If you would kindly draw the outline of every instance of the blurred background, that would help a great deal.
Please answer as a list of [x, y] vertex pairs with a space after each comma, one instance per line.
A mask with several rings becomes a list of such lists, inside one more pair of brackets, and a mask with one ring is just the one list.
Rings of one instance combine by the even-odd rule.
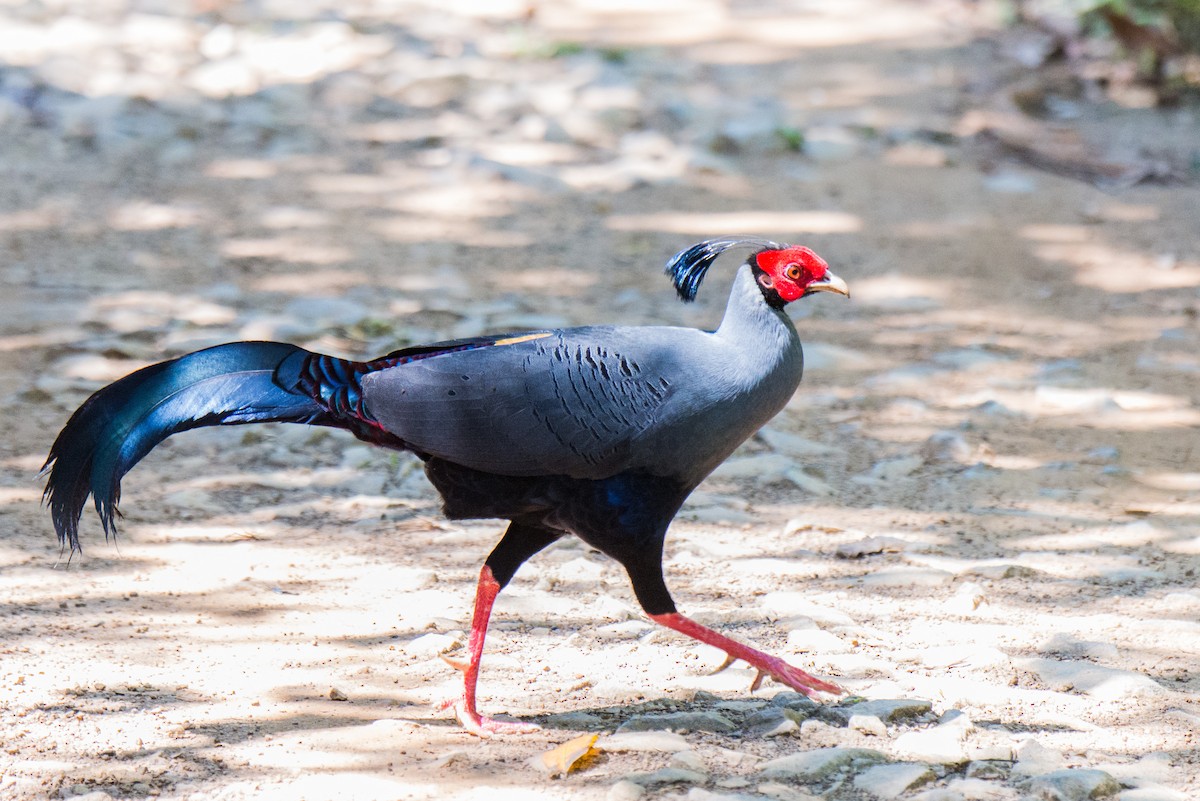
[[[793, 404], [702, 488], [673, 528], [666, 569], [684, 607], [804, 659], [865, 695], [924, 696], [992, 723], [1014, 756], [1033, 735], [1067, 767], [1101, 767], [1142, 800], [1194, 797], [1200, 682], [1200, 466], [1200, 5], [1194, 0], [842, 0], [480, 0], [260, 0], [0, 0], [0, 520], [0, 578], [9, 698], [0, 731], [13, 746], [0, 794], [84, 793], [248, 796], [252, 776], [298, 798], [266, 735], [354, 726], [398, 705], [414, 720], [455, 676], [408, 640], [463, 626], [473, 579], [496, 526], [436, 524], [437, 503], [414, 462], [307, 429], [213, 431], [167, 442], [127, 479], [123, 551], [102, 544], [89, 516], [89, 554], [72, 572], [50, 570], [58, 555], [35, 476], [56, 430], [92, 390], [142, 365], [222, 341], [272, 338], [355, 358], [427, 341], [491, 332], [598, 323], [716, 326], [736, 259], [712, 271], [694, 307], [680, 304], [660, 271], [673, 252], [710, 235], [757, 234], [813, 247], [853, 289], [852, 301], [815, 297], [790, 309], [805, 342], [808, 374]], [[633, 699], [735, 690], [629, 656], [646, 632], [595, 639], [592, 625], [637, 619], [621, 574], [594, 555], [565, 547], [540, 557], [496, 637], [521, 656], [484, 677], [495, 707], [533, 715], [560, 702], [610, 722]], [[315, 776], [340, 776], [348, 748], [372, 780], [417, 769], [455, 742], [449, 730], [419, 728], [312, 746]], [[561, 662], [529, 689], [519, 668], [561, 641], [574, 630], [573, 652], [627, 666], [627, 684], [571, 687], [584, 671]], [[631, 763], [616, 758], [569, 792], [601, 794]], [[176, 653], [197, 630], [198, 608], [214, 622], [204, 654]], [[93, 755], [102, 746], [151, 779], [115, 774]], [[329, 678], [370, 698], [357, 707], [328, 700]], [[478, 759], [489, 770], [523, 752], [511, 743]], [[769, 758], [780, 744], [713, 741]], [[1018, 780], [1003, 772], [990, 799], [1016, 797]], [[343, 777], [305, 791], [325, 798], [355, 784]], [[934, 646], [983, 642], [991, 650], [947, 653]], [[465, 794], [474, 774], [462, 766], [447, 773]], [[808, 641], [800, 618], [840, 640]], [[864, 738], [839, 727], [826, 746]], [[966, 777], [942, 766], [937, 788]]]

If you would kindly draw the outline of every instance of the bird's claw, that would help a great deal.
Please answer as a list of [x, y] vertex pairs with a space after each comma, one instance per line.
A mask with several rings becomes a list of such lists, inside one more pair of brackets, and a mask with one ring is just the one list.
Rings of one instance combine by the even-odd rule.
[[466, 732], [484, 739], [490, 738], [494, 734], [524, 734], [540, 731], [540, 726], [530, 723], [500, 720], [483, 716], [469, 706], [462, 698], [448, 700], [439, 705], [439, 709], [443, 710], [450, 707], [454, 708], [456, 717]]
[[451, 667], [461, 672], [466, 672], [469, 666], [467, 662], [460, 661], [444, 655], [441, 656], [442, 661]]
[[724, 661], [717, 667], [706, 675], [713, 676], [719, 674], [731, 666], [735, 662], [737, 661], [737, 658], [730, 654], [726, 654]]
[[845, 694], [845, 690], [835, 684], [820, 679], [776, 657], [768, 657], [768, 664], [764, 666], [756, 666], [758, 670], [757, 675], [751, 687], [752, 692], [760, 687], [763, 680], [768, 675], [777, 681], [810, 698], [821, 692], [837, 695]]

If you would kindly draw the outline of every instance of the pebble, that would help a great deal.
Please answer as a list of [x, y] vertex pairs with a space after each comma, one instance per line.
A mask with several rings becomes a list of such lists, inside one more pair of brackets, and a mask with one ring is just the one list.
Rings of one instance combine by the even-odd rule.
[[752, 478], [758, 481], [768, 482], [784, 478], [788, 472], [796, 467], [795, 462], [790, 458], [781, 454], [761, 454], [727, 460], [710, 474], [715, 478], [734, 479], [745, 479]]
[[887, 731], [885, 724], [879, 717], [872, 715], [852, 714], [847, 723], [848, 727], [861, 733], [873, 736], [886, 737]]
[[756, 787], [756, 791], [761, 794], [781, 801], [821, 801], [819, 797], [812, 795], [797, 788], [778, 782], [769, 781], [761, 783]]
[[853, 542], [842, 543], [837, 546], [835, 553], [836, 557], [848, 559], [883, 553], [901, 553], [909, 547], [909, 543], [896, 537], [884, 536], [873, 536]]
[[727, 732], [735, 730], [735, 725], [726, 717], [714, 711], [685, 711], [651, 715], [637, 715], [624, 722], [618, 729], [618, 733], [664, 730], [671, 731], [694, 731]]
[[1115, 794], [1120, 791], [1120, 785], [1107, 773], [1099, 769], [1071, 768], [1040, 775], [1029, 780], [1023, 785], [1037, 797], [1049, 801], [1085, 801]]
[[1037, 185], [1033, 179], [1027, 175], [1007, 170], [996, 172], [983, 178], [983, 186], [987, 191], [1005, 194], [1029, 194], [1036, 191]]
[[868, 715], [877, 717], [887, 723], [895, 723], [925, 715], [931, 711], [933, 705], [930, 701], [915, 699], [874, 699], [855, 704], [847, 708], [855, 715]]
[[946, 789], [956, 793], [968, 801], [1008, 801], [1017, 797], [1017, 791], [1012, 788], [999, 783], [978, 778], [956, 778], [949, 781]]
[[645, 788], [641, 785], [628, 779], [622, 779], [610, 787], [606, 795], [607, 801], [636, 801], [642, 797], [645, 793]]
[[644, 787], [668, 784], [697, 784], [704, 783], [708, 778], [709, 774], [676, 767], [666, 767], [650, 773], [640, 774], [631, 774], [625, 778]]
[[784, 477], [801, 489], [813, 495], [827, 497], [836, 494], [836, 490], [831, 485], [801, 469], [797, 468], [785, 471]]
[[957, 764], [967, 761], [965, 746], [966, 737], [974, 727], [969, 718], [956, 710], [951, 710], [943, 716], [943, 722], [932, 728], [907, 732], [896, 739], [893, 744], [895, 751], [907, 757], [939, 764]]
[[828, 747], [815, 749], [770, 760], [762, 766], [761, 776], [771, 779], [789, 779], [808, 782], [820, 780], [844, 768], [874, 765], [888, 760], [883, 753], [872, 749], [837, 747]]
[[948, 571], [931, 568], [895, 568], [876, 571], [857, 580], [865, 587], [940, 587], [950, 584], [954, 578], [954, 574]]
[[750, 736], [761, 737], [773, 737], [793, 734], [799, 731], [801, 724], [805, 719], [805, 715], [794, 710], [777, 707], [770, 707], [747, 716], [745, 720], [746, 731]]
[[959, 433], [951, 431], [938, 431], [929, 437], [922, 446], [921, 454], [927, 464], [961, 464], [969, 461], [973, 453], [973, 449]]
[[688, 741], [681, 735], [666, 731], [619, 731], [614, 734], [600, 739], [595, 746], [598, 750], [614, 752], [662, 752], [673, 753], [685, 750], [689, 747]]
[[854, 777], [853, 784], [856, 789], [863, 791], [874, 797], [882, 799], [893, 799], [912, 789], [933, 779], [936, 775], [928, 765], [912, 763], [895, 763], [871, 767]]
[[1057, 750], [1046, 746], [1034, 739], [1030, 739], [1018, 747], [1016, 754], [1017, 760], [1012, 769], [1013, 774], [1019, 776], [1031, 776], [1047, 773], [1061, 768], [1065, 761], [1063, 754]]
[[691, 787], [685, 798], [689, 801], [762, 801], [762, 796], [755, 794], [733, 792], [729, 793], [711, 791], [700, 787]]
[[1188, 801], [1188, 796], [1183, 793], [1167, 787], [1141, 787], [1123, 791], [1116, 797], [1116, 801]]
[[695, 751], [691, 750], [685, 750], [672, 754], [668, 762], [668, 767], [680, 768], [700, 773], [708, 773], [708, 768], [702, 756]]
[[760, 430], [757, 435], [766, 445], [776, 452], [792, 457], [802, 457], [825, 456], [838, 453], [840, 449], [795, 434], [767, 427]]
[[451, 651], [461, 646], [463, 642], [457, 637], [447, 633], [429, 632], [410, 641], [403, 646], [405, 652], [413, 656], [430, 657]]
[[1090, 662], [1074, 661], [1064, 661], [1042, 658], [1030, 658], [1017, 661], [1018, 666], [1035, 673], [1041, 681], [1057, 692], [1074, 691], [1082, 692], [1098, 700], [1109, 701], [1165, 693], [1165, 689], [1148, 676], [1140, 673], [1101, 666]]

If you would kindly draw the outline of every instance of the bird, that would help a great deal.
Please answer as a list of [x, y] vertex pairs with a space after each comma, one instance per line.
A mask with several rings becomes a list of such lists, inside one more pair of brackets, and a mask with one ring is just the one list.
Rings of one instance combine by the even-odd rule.
[[696, 243], [672, 257], [665, 268], [681, 300], [691, 302], [716, 258], [734, 247], [752, 251], [736, 272], [723, 318], [714, 332], [678, 326], [587, 326], [474, 337], [404, 348], [367, 362], [342, 359], [281, 342], [244, 341], [218, 345], [142, 368], [97, 391], [72, 414], [52, 445], [43, 469], [46, 503], [61, 546], [80, 553], [79, 524], [89, 494], [107, 538], [116, 537], [121, 478], [161, 441], [172, 434], [205, 426], [282, 422], [343, 429], [366, 443], [413, 453], [420, 459], [449, 519], [498, 518], [509, 525], [480, 568], [465, 661], [446, 660], [464, 674], [462, 694], [447, 702], [466, 731], [483, 737], [536, 730], [535, 724], [483, 716], [477, 709], [478, 680], [492, 603], [525, 561], [564, 536], [573, 536], [622, 565], [638, 602], [650, 620], [726, 652], [725, 666], [741, 659], [757, 670], [752, 692], [767, 676], [808, 696], [843, 693], [840, 687], [696, 622], [678, 611], [664, 580], [662, 561], [666, 530], [690, 493], [739, 446], [785, 406], [801, 382], [804, 352], [786, 305], [822, 291], [849, 296], [849, 288], [812, 249], [750, 236], [724, 236]]

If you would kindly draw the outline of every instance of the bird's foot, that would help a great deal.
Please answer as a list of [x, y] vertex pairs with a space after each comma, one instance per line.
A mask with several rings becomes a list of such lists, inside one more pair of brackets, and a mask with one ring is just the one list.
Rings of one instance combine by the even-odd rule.
[[757, 670], [756, 676], [750, 688], [751, 692], [756, 691], [761, 685], [764, 678], [768, 676], [808, 697], [813, 697], [819, 692], [841, 695], [846, 692], [837, 685], [817, 678], [777, 657], [761, 654], [761, 663], [752, 663]]
[[524, 734], [540, 731], [540, 727], [535, 724], [516, 721], [500, 720], [483, 716], [475, 710], [473, 705], [468, 703], [465, 698], [446, 700], [438, 707], [443, 710], [453, 707], [456, 717], [465, 730], [469, 733], [485, 739], [490, 737], [494, 734]]

